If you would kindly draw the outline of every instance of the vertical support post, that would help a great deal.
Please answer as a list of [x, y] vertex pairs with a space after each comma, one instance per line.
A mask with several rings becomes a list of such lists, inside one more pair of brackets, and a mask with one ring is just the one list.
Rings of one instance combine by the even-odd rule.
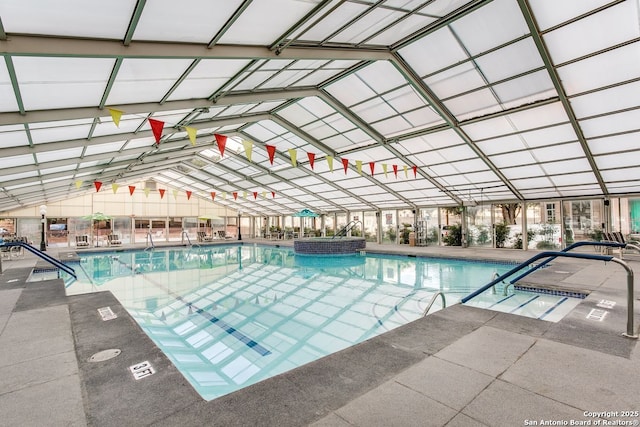
[[45, 217], [47, 212], [46, 210], [46, 206], [41, 204], [40, 208], [41, 220], [41, 234], [40, 251], [43, 251], [42, 252], [46, 251], [46, 219]]
[[240, 211], [238, 211], [238, 222], [237, 226], [238, 230], [238, 241], [240, 241], [242, 240], [241, 229], [241, 216], [242, 212]]

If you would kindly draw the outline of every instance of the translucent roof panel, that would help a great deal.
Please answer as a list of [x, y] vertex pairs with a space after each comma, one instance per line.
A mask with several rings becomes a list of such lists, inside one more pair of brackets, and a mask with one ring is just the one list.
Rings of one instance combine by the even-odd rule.
[[[567, 197], [600, 198], [622, 195], [640, 196], [637, 137], [640, 133], [640, 90], [638, 2], [593, 0], [566, 2], [531, 0], [526, 5], [510, 0], [472, 2], [468, 0], [292, 0], [215, 2], [194, 0], [184, 2], [117, 0], [108, 4], [90, 5], [74, 0], [54, 5], [50, 2], [8, 0], [0, 3], [0, 35], [4, 61], [0, 61], [0, 163], [0, 211], [63, 200], [95, 191], [92, 181], [126, 183], [153, 179], [210, 201], [209, 191], [228, 195], [213, 202], [254, 215], [290, 215], [302, 206], [336, 212], [456, 205], [480, 199], [490, 202], [554, 199]], [[277, 199], [250, 200], [254, 192], [280, 193]]]

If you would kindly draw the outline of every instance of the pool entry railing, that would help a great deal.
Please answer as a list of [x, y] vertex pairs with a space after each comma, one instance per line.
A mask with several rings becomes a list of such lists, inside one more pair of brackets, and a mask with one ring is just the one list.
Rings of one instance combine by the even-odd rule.
[[444, 292], [438, 291], [432, 297], [430, 301], [427, 306], [423, 312], [423, 317], [427, 315], [429, 312], [434, 303], [438, 296], [442, 297], [441, 298], [442, 304], [442, 309], [446, 308], [446, 300]]
[[192, 246], [200, 247], [200, 245], [198, 244], [193, 244], [191, 241], [187, 231], [183, 229], [182, 231], [181, 238], [181, 242], [184, 246], [185, 242], [185, 237], [186, 239], [188, 247], [189, 246], [194, 247]]
[[[563, 257], [602, 261], [606, 262], [610, 261], [622, 265], [627, 272], [627, 330], [622, 335], [628, 338], [638, 339], [638, 335], [634, 331], [634, 277], [632, 269], [623, 261], [611, 255], [603, 255], [555, 251], [545, 251], [534, 256], [523, 262], [460, 300], [462, 304], [479, 295], [500, 282], [523, 269], [528, 267], [536, 261], [542, 259], [554, 259], [558, 257]], [[593, 244], [600, 243], [594, 246], [609, 246], [618, 247], [626, 244], [616, 244], [605, 242], [589, 242]], [[531, 269], [538, 269], [540, 265], [536, 265]], [[515, 282], [515, 280], [509, 283]]]
[[77, 280], [77, 276], [75, 270], [71, 267], [54, 258], [30, 245], [27, 243], [19, 241], [13, 241], [11, 242], [3, 242], [0, 246], [10, 247], [20, 247], [27, 250], [52, 265], [68, 274], [72, 277]]
[[151, 231], [148, 231], [146, 237], [146, 246], [145, 251], [149, 249], [154, 249], [155, 247]]
[[359, 220], [352, 220], [335, 234], [333, 237], [334, 239], [338, 237], [343, 237], [347, 236], [349, 232], [359, 224], [363, 227], [362, 222]]

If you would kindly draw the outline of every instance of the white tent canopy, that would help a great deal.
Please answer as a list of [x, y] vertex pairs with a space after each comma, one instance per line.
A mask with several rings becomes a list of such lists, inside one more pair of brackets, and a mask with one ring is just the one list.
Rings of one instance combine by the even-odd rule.
[[[291, 214], [305, 208], [318, 212], [367, 210], [489, 202], [640, 194], [640, 33], [638, 0], [606, 1], [495, 0], [491, 1], [428, 0], [284, 0], [88, 1], [5, 0], [0, 3], [0, 117], [0, 213], [96, 191], [93, 182], [128, 184], [149, 178], [209, 198], [210, 192], [249, 194], [248, 198], [215, 198], [218, 203], [255, 215]], [[153, 119], [163, 124], [158, 143], [151, 126]], [[215, 135], [228, 137], [222, 157]]]

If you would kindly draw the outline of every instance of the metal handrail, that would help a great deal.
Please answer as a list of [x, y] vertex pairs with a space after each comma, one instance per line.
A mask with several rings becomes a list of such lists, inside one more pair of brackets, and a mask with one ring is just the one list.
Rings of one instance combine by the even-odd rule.
[[352, 230], [359, 222], [363, 228], [364, 227], [361, 221], [359, 220], [352, 220], [336, 233], [332, 238], [333, 240], [337, 237], [342, 237], [346, 236], [348, 232]]
[[[574, 243], [560, 251], [561, 252], [568, 252], [578, 247], [585, 246], [599, 246], [606, 247], [623, 248], [628, 245], [626, 243], [612, 242], [604, 241], [606, 242], [584, 241], [580, 241]], [[510, 281], [510, 284], [514, 284], [516, 282], [520, 280], [529, 274], [543, 267], [550, 262], [556, 258], [555, 256], [549, 258], [518, 276]], [[506, 293], [506, 287], [505, 290]]]
[[148, 246], [145, 248], [145, 252], [148, 249], [154, 249], [155, 247], [153, 240], [152, 234], [149, 230], [149, 232], [147, 232], [147, 240], [148, 244], [150, 241], [150, 246]]
[[625, 262], [610, 255], [600, 255], [555, 251], [546, 251], [538, 254], [525, 261], [504, 274], [465, 297], [460, 300], [462, 304], [477, 296], [496, 284], [501, 280], [514, 274], [539, 259], [553, 257], [563, 257], [606, 261], [611, 261], [621, 265], [627, 270], [627, 330], [622, 335], [628, 338], [638, 339], [638, 335], [634, 333], [634, 290], [633, 271]]
[[27, 250], [49, 263], [62, 270], [77, 280], [77, 276], [74, 269], [65, 264], [58, 260], [39, 250], [28, 244], [20, 241], [15, 241], [11, 242], [3, 242], [0, 246], [13, 247], [21, 247]]
[[442, 309], [446, 308], [446, 300], [444, 292], [438, 291], [432, 297], [429, 303], [425, 309], [422, 316], [426, 316], [434, 303], [437, 297], [440, 296], [442, 300]]

